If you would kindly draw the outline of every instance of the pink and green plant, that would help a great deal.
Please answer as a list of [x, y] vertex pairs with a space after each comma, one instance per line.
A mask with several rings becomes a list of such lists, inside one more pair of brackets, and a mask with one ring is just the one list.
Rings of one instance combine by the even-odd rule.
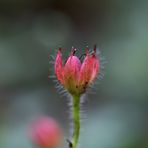
[[93, 83], [97, 76], [100, 71], [100, 61], [96, 53], [96, 45], [92, 53], [89, 53], [89, 49], [87, 47], [85, 53], [85, 57], [83, 61], [81, 63], [81, 60], [74, 54], [76, 53], [76, 49], [72, 48], [72, 50], [65, 64], [63, 64], [62, 57], [61, 48], [59, 48], [59, 49], [56, 56], [54, 67], [56, 77], [61, 85], [62, 85], [72, 97], [72, 107], [73, 127], [73, 134], [72, 139], [73, 140], [69, 141], [70, 145], [70, 147], [75, 148], [77, 148], [78, 143], [79, 139], [80, 131], [80, 101], [82, 94], [84, 94], [92, 83]]
[[[71, 97], [72, 103], [71, 101], [72, 107], [73, 131], [71, 139], [67, 139], [69, 148], [77, 148], [78, 146], [81, 125], [80, 124], [81, 117], [80, 114], [81, 96], [86, 93], [88, 89], [94, 82], [97, 76], [100, 72], [100, 60], [96, 53], [96, 45], [93, 50], [93, 52], [89, 52], [89, 50], [87, 47], [86, 49], [83, 60], [82, 59], [77, 57], [76, 54], [76, 49], [72, 48], [72, 50], [70, 54], [65, 63], [66, 64], [63, 64], [61, 48], [59, 48], [56, 57], [54, 61], [54, 69], [56, 78], [61, 86], [66, 90]], [[37, 144], [39, 148], [58, 148], [62, 135], [61, 129], [60, 128], [58, 124], [53, 119], [44, 117], [44, 118], [39, 119], [34, 125], [33, 123], [32, 134], [32, 140]]]

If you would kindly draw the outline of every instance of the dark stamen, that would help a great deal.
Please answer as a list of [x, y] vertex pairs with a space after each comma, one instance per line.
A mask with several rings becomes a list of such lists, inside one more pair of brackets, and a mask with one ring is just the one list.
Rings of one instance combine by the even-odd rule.
[[63, 49], [60, 47], [57, 49], [60, 51]]
[[72, 47], [72, 55], [76, 55], [75, 54], [77, 50], [76, 48]]
[[94, 48], [94, 53], [96, 53], [97, 45], [95, 43]]

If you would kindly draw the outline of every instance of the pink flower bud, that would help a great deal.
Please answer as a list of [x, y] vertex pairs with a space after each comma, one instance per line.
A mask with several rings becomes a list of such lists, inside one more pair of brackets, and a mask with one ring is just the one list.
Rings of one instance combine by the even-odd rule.
[[57, 148], [60, 142], [62, 136], [60, 127], [59, 126], [56, 121], [50, 118], [44, 117], [43, 117], [39, 119], [33, 123], [31, 131], [31, 136], [33, 143], [37, 145], [40, 148]]
[[86, 56], [81, 65], [80, 59], [76, 56], [74, 55], [76, 51], [75, 49], [72, 49], [72, 52], [68, 58], [64, 66], [62, 63], [62, 61], [61, 50], [58, 50], [58, 51], [55, 62], [55, 73], [57, 78], [62, 85], [72, 94], [76, 95], [80, 95], [85, 92], [86, 88], [93, 82], [100, 70], [100, 62], [96, 55], [96, 48], [95, 46], [94, 51], [92, 54], [88, 53], [88, 48], [86, 51]]

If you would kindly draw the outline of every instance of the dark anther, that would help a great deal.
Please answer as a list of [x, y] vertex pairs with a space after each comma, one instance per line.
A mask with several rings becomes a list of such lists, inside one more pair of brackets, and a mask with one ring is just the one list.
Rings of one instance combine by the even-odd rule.
[[95, 43], [94, 47], [94, 51], [96, 54], [97, 45]]
[[77, 49], [73, 47], [72, 48], [72, 54], [74, 55], [76, 53]]
[[72, 148], [73, 147], [72, 142], [68, 139], [65, 140], [68, 142], [69, 148]]
[[57, 49], [60, 51], [63, 49], [60, 47]]
[[74, 49], [73, 52], [73, 54], [75, 54], [77, 50], [78, 49]]

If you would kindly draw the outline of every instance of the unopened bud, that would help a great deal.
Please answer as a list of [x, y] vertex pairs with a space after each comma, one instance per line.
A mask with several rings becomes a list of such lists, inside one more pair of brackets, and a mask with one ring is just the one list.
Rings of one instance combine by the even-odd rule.
[[58, 148], [59, 145], [61, 141], [62, 135], [61, 129], [60, 128], [57, 122], [51, 118], [45, 117], [41, 117], [32, 124], [31, 135], [32, 140], [34, 144], [35, 144], [40, 148]]

